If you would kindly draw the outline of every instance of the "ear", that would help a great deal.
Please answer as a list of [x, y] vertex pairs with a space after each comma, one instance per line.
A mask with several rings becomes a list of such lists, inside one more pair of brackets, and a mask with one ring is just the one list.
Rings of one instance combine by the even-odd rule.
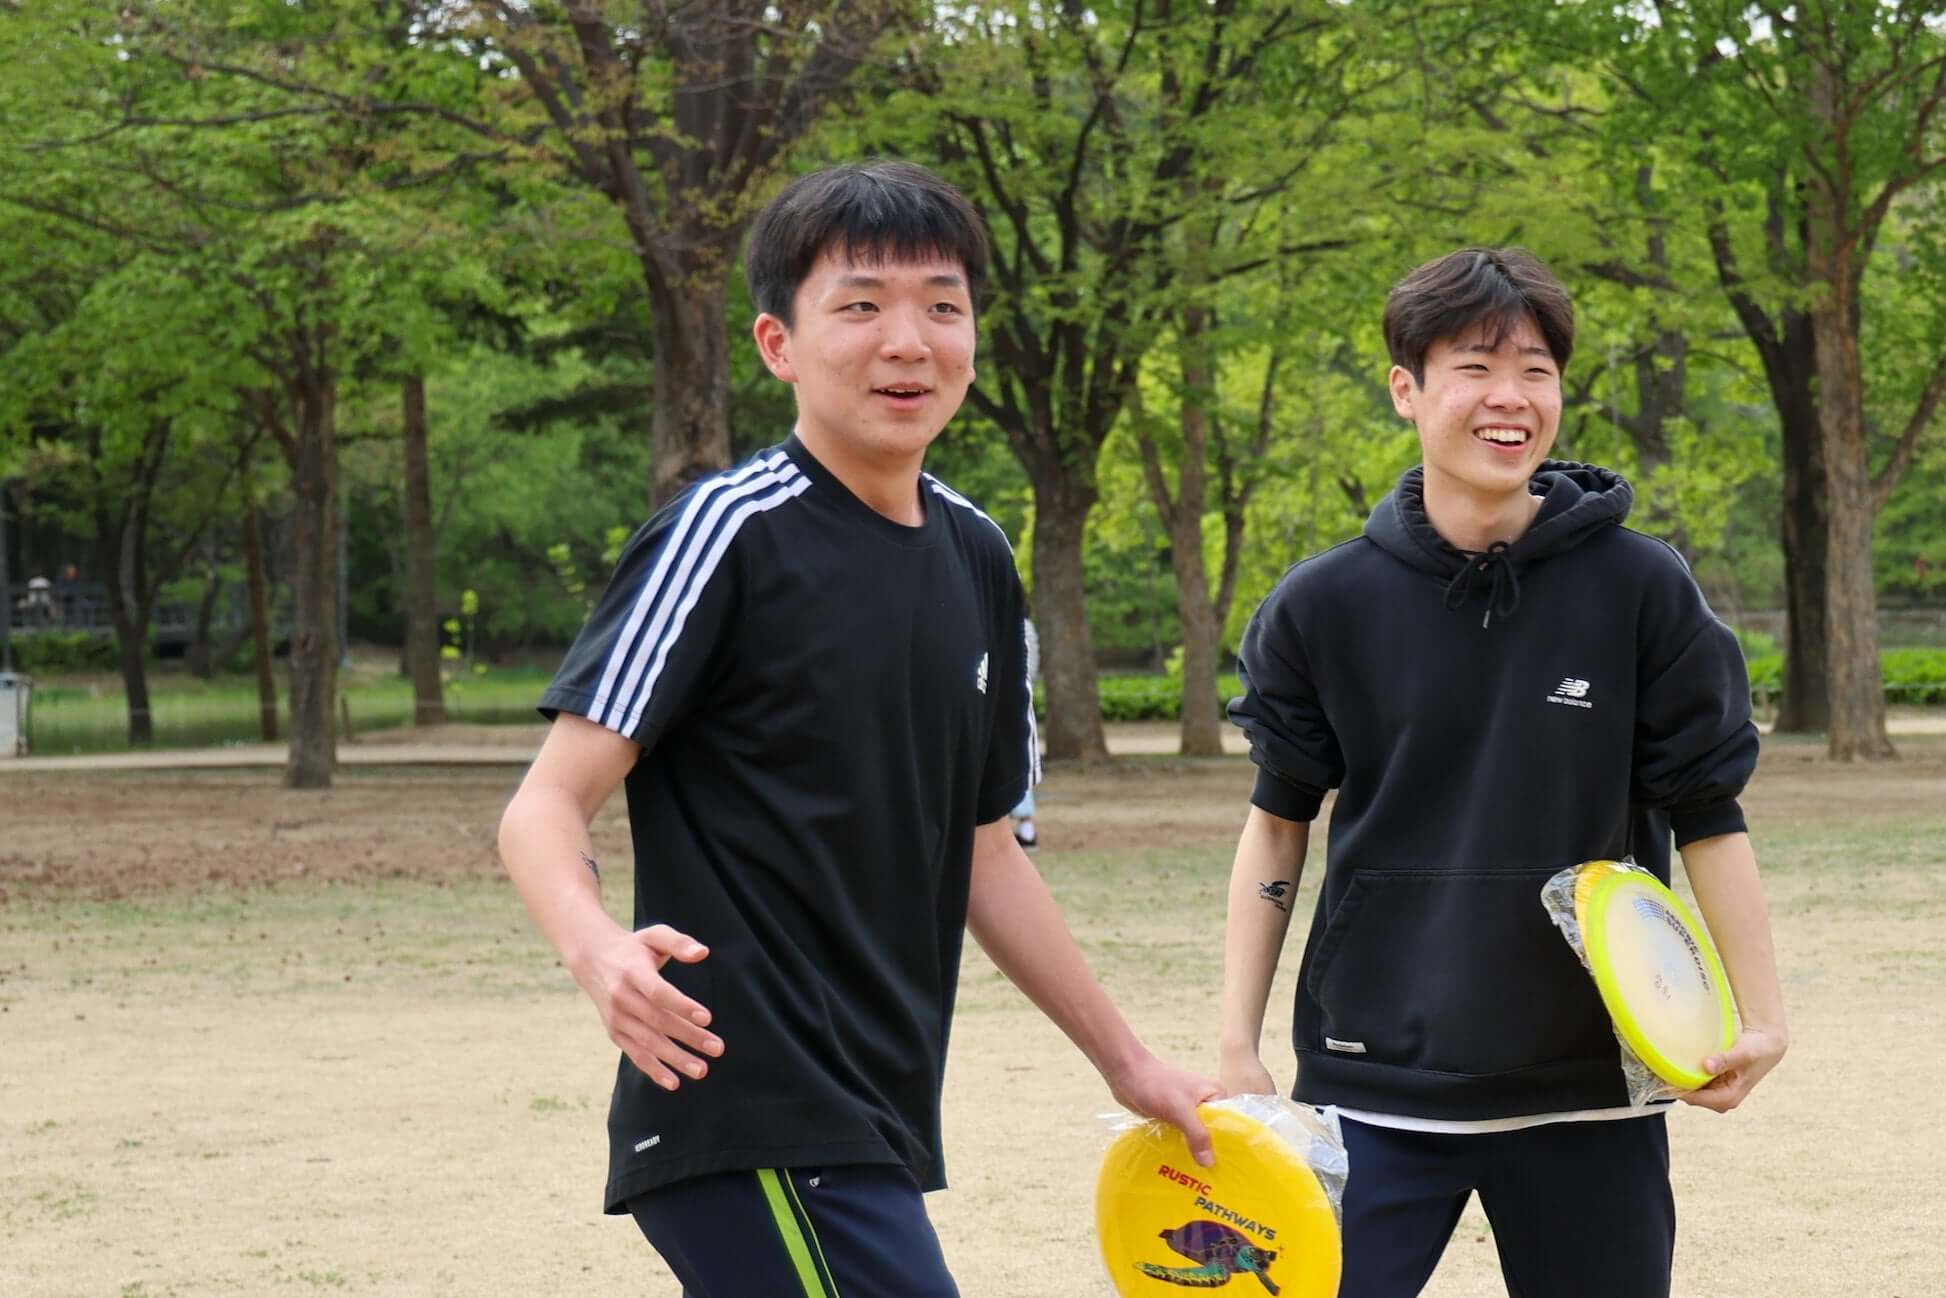
[[1395, 364], [1388, 374], [1388, 386], [1397, 414], [1408, 420], [1415, 420], [1414, 403], [1421, 390], [1408, 370]]
[[796, 383], [797, 377], [790, 353], [791, 338], [789, 329], [780, 318], [767, 312], [759, 315], [752, 326], [753, 337], [764, 365], [776, 378], [787, 383]]

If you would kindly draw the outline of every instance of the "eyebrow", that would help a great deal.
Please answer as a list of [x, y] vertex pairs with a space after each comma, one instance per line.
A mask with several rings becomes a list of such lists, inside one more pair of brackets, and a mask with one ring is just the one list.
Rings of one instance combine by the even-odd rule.
[[[1498, 351], [1497, 347], [1489, 346], [1482, 342], [1477, 342], [1457, 349], [1465, 353], [1492, 354]], [[1525, 356], [1540, 356], [1553, 359], [1550, 349], [1544, 346], [1530, 346], [1518, 348], [1518, 354]]]
[[[886, 286], [886, 281], [879, 277], [855, 273], [850, 273], [841, 277], [838, 282], [840, 287], [855, 288], [882, 288]], [[927, 278], [926, 285], [934, 287], [965, 288], [965, 281], [961, 275], [949, 273], [940, 273]]]

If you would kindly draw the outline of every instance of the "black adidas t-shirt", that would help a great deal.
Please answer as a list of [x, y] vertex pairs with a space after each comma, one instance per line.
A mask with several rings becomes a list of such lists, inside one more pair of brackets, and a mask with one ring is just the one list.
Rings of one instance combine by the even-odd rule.
[[608, 586], [542, 700], [543, 713], [579, 713], [637, 741], [645, 751], [625, 782], [636, 863], [635, 926], [668, 923], [711, 948], [704, 962], [665, 965], [664, 976], [710, 1009], [726, 1050], [706, 1078], [665, 1093], [622, 1057], [611, 1107], [607, 1211], [656, 1186], [707, 1173], [757, 1167], [900, 1162], [928, 1189], [943, 1186], [938, 1103], [964, 930], [974, 827], [1004, 817], [1036, 776], [1037, 756], [1025, 655], [1023, 598], [1009, 545], [995, 523], [936, 479], [921, 477], [924, 524], [900, 527], [856, 499], [794, 437], [737, 469], [698, 482], [630, 539]]

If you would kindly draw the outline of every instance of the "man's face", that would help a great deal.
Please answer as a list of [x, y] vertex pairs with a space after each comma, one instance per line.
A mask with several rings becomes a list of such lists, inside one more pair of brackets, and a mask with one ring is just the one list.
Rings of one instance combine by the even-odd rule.
[[800, 436], [813, 446], [868, 460], [902, 460], [923, 452], [958, 409], [974, 376], [975, 321], [964, 267], [956, 260], [852, 262], [827, 250], [797, 290], [789, 329], [773, 315], [760, 315], [753, 332], [771, 373], [795, 386]]
[[1388, 381], [1397, 412], [1414, 422], [1419, 430], [1428, 486], [1456, 487], [1480, 497], [1500, 497], [1526, 491], [1529, 479], [1554, 446], [1562, 405], [1559, 369], [1532, 318], [1523, 318], [1492, 347], [1486, 329], [1476, 326], [1454, 338], [1435, 341], [1425, 354], [1423, 386], [1401, 367], [1393, 366]]

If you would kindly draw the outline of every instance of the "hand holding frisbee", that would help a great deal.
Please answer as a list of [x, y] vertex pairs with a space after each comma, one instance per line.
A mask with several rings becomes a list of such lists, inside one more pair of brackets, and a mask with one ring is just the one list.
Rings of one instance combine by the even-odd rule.
[[1705, 926], [1684, 901], [1649, 873], [1633, 865], [1603, 860], [1583, 863], [1555, 875], [1543, 890], [1543, 903], [1594, 980], [1620, 1041], [1633, 1104], [1670, 1098], [1708, 1085], [1712, 1078], [1705, 1061], [1720, 1060], [1736, 1039], [1736, 1015], [1727, 977]]
[[1117, 1292], [1124, 1298], [1165, 1298], [1188, 1289], [1222, 1288], [1234, 1282], [1245, 1292], [1284, 1298], [1334, 1298], [1342, 1265], [1339, 1215], [1347, 1161], [1334, 1119], [1272, 1095], [1235, 1096], [1203, 1105], [1199, 1111], [1216, 1149], [1215, 1167], [1204, 1169], [1192, 1162], [1180, 1129], [1149, 1121], [1123, 1131], [1105, 1155], [1097, 1190], [1097, 1230], [1103, 1258]]

